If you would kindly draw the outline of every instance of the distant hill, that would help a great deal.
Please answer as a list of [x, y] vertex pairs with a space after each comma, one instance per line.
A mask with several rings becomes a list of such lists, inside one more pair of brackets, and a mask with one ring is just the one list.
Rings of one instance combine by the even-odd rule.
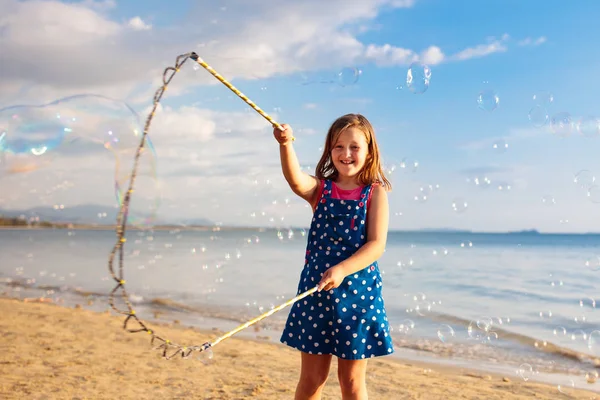
[[[6, 210], [0, 209], [0, 217], [9, 218], [21, 218], [27, 220], [38, 217], [39, 221], [44, 221], [52, 223], [68, 223], [80, 225], [114, 225], [119, 211], [118, 207], [110, 207], [90, 204], [68, 207], [61, 209], [56, 209], [52, 207], [37, 207], [21, 210]], [[180, 220], [172, 219], [165, 221], [158, 219], [154, 220], [154, 225], [184, 225], [207, 226], [215, 225], [213, 221], [203, 218]]]
[[[6, 210], [0, 209], [0, 226], [21, 225], [10, 222], [15, 218], [24, 222], [36, 217], [38, 221], [56, 225], [65, 225], [69, 224], [91, 226], [114, 226], [119, 209], [114, 207], [86, 204], [57, 210], [52, 207], [38, 207], [21, 210]], [[535, 229], [528, 229], [504, 232], [494, 232], [476, 231], [443, 227], [444, 228], [429, 228], [409, 230], [398, 230], [390, 229], [390, 233], [405, 234], [424, 234], [461, 235], [477, 234], [482, 235], [515, 235], [522, 236], [571, 234], [572, 235], [599, 235], [600, 233], [594, 232], [569, 233], [553, 232], [540, 232]], [[154, 227], [162, 226], [167, 227], [208, 227], [215, 226], [215, 222], [205, 218], [175, 219], [163, 219], [157, 218], [153, 223]], [[260, 227], [233, 225], [222, 226], [222, 228], [245, 229], [256, 229]], [[293, 229], [308, 229], [308, 227], [289, 227]], [[277, 229], [264, 227], [260, 229]]]

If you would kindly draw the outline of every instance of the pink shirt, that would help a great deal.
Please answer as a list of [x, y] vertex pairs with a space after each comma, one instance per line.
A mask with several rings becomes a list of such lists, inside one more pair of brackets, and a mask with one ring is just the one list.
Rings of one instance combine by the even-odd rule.
[[[336, 184], [332, 181], [331, 191], [332, 189], [331, 197], [336, 199], [347, 200], [360, 200], [360, 195], [362, 190], [364, 186], [353, 189], [347, 190], [339, 188]], [[319, 182], [321, 182], [318, 193], [319, 194], [316, 196], [317, 202], [321, 197], [324, 185], [324, 179]], [[371, 189], [368, 196], [367, 201], [367, 210], [369, 209], [371, 197], [372, 197], [373, 189]], [[313, 212], [316, 208], [316, 204], [313, 204]]]

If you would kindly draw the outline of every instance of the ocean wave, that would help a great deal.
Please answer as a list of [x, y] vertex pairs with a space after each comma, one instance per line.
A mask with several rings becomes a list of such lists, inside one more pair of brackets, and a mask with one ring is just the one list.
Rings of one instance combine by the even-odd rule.
[[[501, 327], [501, 323], [494, 323], [492, 318], [485, 322], [492, 326], [486, 327], [488, 335], [492, 331], [494, 336], [504, 341], [508, 341], [535, 350], [545, 353], [559, 359], [561, 358], [578, 362], [590, 365], [596, 368], [600, 368], [600, 358], [590, 354], [563, 347], [548, 341], [512, 331]], [[440, 313], [431, 313], [427, 316], [431, 321], [443, 322], [454, 325], [463, 326], [468, 326], [475, 321], [469, 320], [458, 316]], [[421, 346], [420, 350], [429, 351], [434, 351], [425, 347]]]
[[[528, 362], [547, 366], [547, 372], [554, 372], [558, 369], [569, 370], [573, 368], [600, 368], [600, 358], [590, 354], [568, 348], [527, 335], [512, 331], [504, 327], [499, 318], [489, 318], [485, 324], [489, 324], [487, 331], [503, 342], [509, 342], [508, 346], [501, 346], [497, 343], [483, 343], [477, 340], [453, 341], [444, 342], [429, 338], [413, 337], [393, 332], [395, 345], [399, 348], [425, 352], [437, 357], [449, 358], [454, 357], [473, 360], [482, 360], [500, 363], [513, 363]], [[185, 313], [186, 320], [200, 328], [205, 328], [200, 321], [192, 322], [195, 316], [240, 323], [244, 323], [265, 311], [252, 308], [203, 304], [193, 304], [166, 297], [146, 297], [130, 293], [129, 299], [137, 310], [156, 315], [176, 316]], [[38, 291], [44, 297], [50, 292], [55, 292], [72, 299], [71, 302], [77, 303], [79, 298], [108, 301], [108, 293], [86, 290], [79, 287], [52, 285], [37, 285], [26, 278], [0, 278], [0, 284], [12, 289], [19, 288]], [[475, 321], [451, 314], [430, 312], [426, 317], [430, 322], [465, 327], [473, 324]], [[255, 328], [275, 330], [283, 329], [285, 312], [278, 317], [270, 317], [256, 324]], [[531, 350], [528, 356], [514, 347], [516, 345]], [[558, 364], [550, 364], [548, 360], [556, 360]], [[559, 361], [568, 361], [563, 366]]]

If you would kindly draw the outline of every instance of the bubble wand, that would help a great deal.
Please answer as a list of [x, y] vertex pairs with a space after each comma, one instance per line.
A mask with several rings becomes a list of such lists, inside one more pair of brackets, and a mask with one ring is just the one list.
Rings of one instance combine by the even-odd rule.
[[[190, 53], [190, 58], [195, 61], [211, 74], [218, 80], [228, 88], [241, 99], [269, 122], [272, 126], [278, 128], [283, 132], [284, 128], [246, 96], [216, 71], [194, 52]], [[293, 136], [291, 140], [296, 140]]]
[[[187, 357], [194, 351], [203, 352], [213, 347], [226, 339], [256, 323], [266, 318], [288, 306], [312, 294], [319, 289], [315, 287], [300, 294], [293, 298], [253, 319], [246, 322], [241, 325], [217, 338], [211, 342], [207, 342], [200, 346], [196, 346], [192, 348], [188, 348], [187, 350], [182, 349], [181, 353], [183, 357]], [[178, 354], [180, 352], [177, 352], [170, 357]], [[165, 352], [162, 356], [166, 356]]]
[[[244, 329], [270, 316], [276, 312], [312, 294], [317, 290], [317, 286], [302, 293], [280, 305], [226, 333], [211, 342], [207, 342], [200, 346], [183, 346], [172, 342], [168, 339], [162, 337], [148, 327], [138, 316], [134, 310], [125, 287], [124, 268], [124, 249], [126, 241], [125, 237], [130, 203], [134, 190], [134, 186], [140, 157], [144, 150], [149, 129], [159, 103], [175, 74], [180, 71], [181, 66], [189, 59], [196, 61], [216, 78], [256, 111], [275, 127], [283, 131], [283, 127], [200, 58], [195, 52], [178, 56], [174, 67], [169, 67], [164, 70], [162, 79], [163, 85], [155, 92], [152, 109], [147, 118], [140, 143], [135, 156], [128, 189], [125, 193], [117, 218], [117, 240], [109, 256], [108, 267], [110, 274], [116, 285], [109, 295], [109, 306], [118, 313], [126, 316], [122, 328], [131, 333], [145, 332], [151, 336], [151, 344], [161, 342], [155, 349], [162, 349], [164, 358], [169, 359], [179, 354], [185, 359], [194, 351], [202, 352], [214, 346]], [[121, 309], [116, 306], [114, 301], [116, 296], [121, 297], [127, 309]], [[114, 265], [118, 254], [118, 272]], [[136, 327], [129, 327], [129, 323], [135, 323]]]

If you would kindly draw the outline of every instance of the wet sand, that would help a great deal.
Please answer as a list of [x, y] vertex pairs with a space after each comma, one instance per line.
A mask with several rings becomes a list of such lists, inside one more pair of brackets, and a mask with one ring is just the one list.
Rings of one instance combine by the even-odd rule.
[[[233, 337], [215, 346], [213, 360], [207, 364], [192, 358], [164, 360], [159, 350], [152, 350], [148, 333], [128, 333], [122, 329], [123, 317], [107, 312], [96, 312], [80, 308], [68, 308], [50, 304], [2, 298], [0, 302], [0, 398], [5, 399], [235, 399], [255, 398], [268, 400], [292, 399], [299, 372], [299, 354], [283, 345], [257, 340]], [[568, 396], [558, 391], [557, 386], [523, 381], [516, 376], [508, 377], [431, 364], [398, 361], [389, 357], [370, 360], [368, 372], [369, 399], [483, 399], [488, 400], [533, 399], [600, 399], [600, 395], [587, 391], [570, 389]], [[163, 337], [182, 344], [198, 345], [216, 338], [219, 332], [195, 330], [177, 325], [149, 323]], [[341, 399], [334, 361], [322, 399]]]

